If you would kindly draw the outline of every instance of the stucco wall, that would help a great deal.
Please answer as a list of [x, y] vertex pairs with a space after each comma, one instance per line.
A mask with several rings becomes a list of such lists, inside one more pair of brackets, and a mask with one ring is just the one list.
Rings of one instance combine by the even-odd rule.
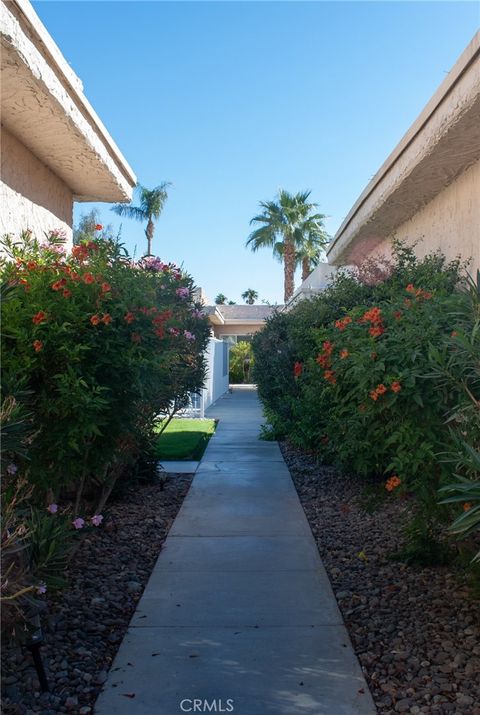
[[43, 238], [44, 231], [61, 228], [66, 231], [68, 245], [72, 243], [73, 200], [72, 193], [64, 183], [8, 131], [2, 126], [0, 193], [0, 235], [7, 233], [17, 236], [23, 230], [29, 228], [38, 238]]
[[419, 252], [440, 247], [450, 256], [462, 253], [463, 257], [473, 256], [478, 267], [478, 217], [473, 202], [480, 194], [478, 175], [478, 164], [480, 160], [480, 31], [472, 40], [419, 116], [369, 183], [347, 215], [327, 250], [328, 261], [335, 266], [361, 262], [365, 256], [374, 254], [393, 235], [414, 240], [424, 235], [423, 249], [419, 247]]
[[263, 328], [264, 323], [259, 324], [240, 324], [218, 325], [214, 325], [214, 332], [216, 339], [224, 335], [248, 335], [253, 334], [257, 332]]
[[229, 383], [229, 366], [228, 345], [223, 341], [214, 338], [210, 338], [205, 355], [207, 366], [207, 376], [203, 392], [204, 409], [206, 409], [228, 391]]
[[472, 258], [469, 270], [473, 272], [480, 268], [480, 162], [477, 162], [460, 176], [410, 219], [402, 224], [376, 248], [367, 255], [390, 254], [391, 239], [395, 237], [409, 244], [419, 241], [415, 252], [421, 257], [439, 248], [450, 260], [460, 255], [464, 259]]

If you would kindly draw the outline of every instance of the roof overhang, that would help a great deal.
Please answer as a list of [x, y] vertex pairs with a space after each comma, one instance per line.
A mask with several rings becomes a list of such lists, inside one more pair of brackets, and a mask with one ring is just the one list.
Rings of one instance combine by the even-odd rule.
[[1, 123], [69, 187], [77, 201], [125, 202], [130, 200], [136, 181], [135, 175], [83, 93], [82, 84], [70, 67], [27, 0], [0, 0], [1, 66], [2, 74]]
[[212, 312], [208, 313], [208, 317], [211, 323], [215, 325], [222, 325], [226, 322], [225, 321], [223, 316], [217, 308]]
[[232, 318], [224, 317], [224, 324], [228, 326], [229, 325], [246, 325], [254, 327], [255, 326], [263, 326], [267, 320], [263, 319], [250, 319], [236, 318], [238, 319]]
[[327, 251], [328, 263], [339, 265], [357, 263], [457, 178], [464, 171], [480, 158], [480, 31], [475, 36], [417, 119], [359, 197], [340, 227]]

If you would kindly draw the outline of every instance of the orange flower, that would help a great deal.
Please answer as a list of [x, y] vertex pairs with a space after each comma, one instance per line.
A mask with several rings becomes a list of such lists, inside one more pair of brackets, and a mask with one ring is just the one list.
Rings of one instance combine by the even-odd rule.
[[27, 268], [30, 270], [35, 270], [37, 266], [37, 263], [34, 261], [31, 261], [27, 262]]
[[65, 286], [67, 282], [65, 278], [62, 278], [52, 284], [51, 288], [55, 291], [60, 291]]
[[91, 316], [90, 321], [92, 325], [97, 326], [101, 321], [101, 319], [99, 315], [95, 314], [96, 315]]
[[20, 283], [24, 286], [25, 292], [27, 292], [30, 290], [30, 286], [27, 280], [25, 279], [20, 279]]
[[106, 325], [108, 325], [112, 322], [112, 318], [110, 314], [109, 313], [105, 313], [102, 318], [102, 322]]
[[472, 509], [472, 504], [467, 502], [463, 504], [463, 511], [466, 512]]
[[101, 289], [103, 293], [106, 293], [111, 291], [111, 285], [107, 282], [103, 282], [101, 285]]
[[70, 276], [71, 280], [75, 281], [79, 281], [80, 279], [80, 273], [79, 275], [76, 271], [70, 270]]
[[322, 368], [326, 368], [330, 367], [331, 363], [331, 359], [330, 359], [329, 355], [321, 354], [319, 354], [316, 359], [316, 361]]
[[86, 284], [90, 284], [94, 283], [95, 280], [94, 277], [91, 273], [88, 272], [83, 275], [83, 280]]
[[406, 291], [410, 293], [414, 293], [415, 291], [415, 287], [411, 283], [407, 285], [406, 290]]
[[346, 349], [342, 349], [340, 353], [340, 358], [343, 359], [347, 358], [349, 355], [349, 351]]
[[84, 260], [89, 257], [88, 256], [88, 249], [85, 245], [81, 244], [81, 245], [74, 246], [72, 249], [72, 256], [80, 260]]
[[95, 230], [97, 231], [101, 231], [103, 229], [103, 225], [100, 224], [96, 224], [95, 226]]
[[36, 352], [40, 352], [43, 348], [43, 344], [41, 340], [35, 340], [33, 343], [33, 347], [35, 351]]
[[328, 341], [324, 341], [322, 346], [323, 348], [324, 353], [329, 355], [332, 353], [334, 346], [334, 344], [327, 340]]
[[294, 377], [298, 377], [302, 374], [303, 368], [302, 363], [301, 363], [297, 361], [294, 364], [293, 373], [294, 371]]
[[401, 383], [397, 380], [396, 380], [391, 383], [391, 390], [395, 393], [397, 393], [401, 391]]
[[387, 390], [387, 389], [384, 384], [380, 383], [381, 384], [378, 384], [376, 388], [370, 391], [369, 395], [372, 400], [377, 401], [379, 396], [385, 394]]
[[394, 490], [396, 488], [401, 484], [401, 480], [398, 476], [394, 475], [388, 479], [385, 485], [385, 488], [390, 492]]
[[336, 382], [335, 374], [333, 370], [325, 370], [324, 375], [325, 380], [329, 382], [334, 385], [337, 381]]
[[34, 315], [32, 319], [32, 322], [37, 325], [45, 321], [47, 316], [45, 312], [44, 311], [40, 311]]
[[64, 289], [63, 293], [63, 297], [66, 298], [70, 298], [72, 296], [72, 292], [68, 289]]
[[452, 330], [451, 337], [453, 338], [458, 336], [458, 332], [454, 330], [453, 332]]
[[351, 323], [352, 323], [352, 318], [348, 316], [345, 317], [345, 318], [337, 320], [335, 323], [335, 327], [341, 331], [345, 330], [347, 325]]
[[402, 312], [399, 310], [398, 310], [394, 312], [394, 317], [396, 320], [400, 320], [402, 317]]
[[369, 322], [374, 325], [379, 325], [382, 321], [381, 309], [377, 307], [373, 307], [364, 313], [362, 317], [361, 322]]
[[129, 323], [128, 324], [132, 323], [135, 319], [135, 316], [133, 312], [129, 311], [124, 317], [125, 322]]
[[373, 337], [377, 337], [381, 336], [384, 332], [384, 328], [380, 325], [375, 325], [369, 329], [369, 334]]

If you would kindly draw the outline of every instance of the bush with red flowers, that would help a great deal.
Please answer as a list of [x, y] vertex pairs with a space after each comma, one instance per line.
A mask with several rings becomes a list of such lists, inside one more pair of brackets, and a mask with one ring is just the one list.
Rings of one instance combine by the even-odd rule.
[[[412, 250], [397, 243], [389, 272], [377, 281], [364, 282], [360, 276], [372, 275], [372, 269], [341, 273], [326, 291], [314, 299], [302, 301], [288, 313], [275, 314], [253, 341], [255, 356], [255, 377], [268, 419], [277, 433], [302, 449], [316, 452], [322, 461], [335, 464], [344, 471], [380, 484], [384, 494], [402, 494], [419, 514], [411, 534], [424, 548], [427, 541], [434, 543], [442, 518], [450, 516], [447, 509], [439, 504], [438, 490], [452, 479], [452, 463], [445, 459], [445, 453], [458, 451], [455, 434], [446, 427], [450, 406], [459, 401], [467, 379], [469, 392], [480, 399], [480, 386], [471, 375], [464, 375], [459, 368], [448, 385], [432, 373], [434, 352], [441, 365], [455, 364], [449, 357], [459, 352], [460, 342], [451, 336], [461, 329], [458, 317], [466, 300], [458, 261], [448, 264], [443, 256], [436, 254], [417, 260]], [[478, 446], [479, 434], [472, 421], [466, 426], [460, 408], [456, 413], [469, 444]]]
[[77, 245], [67, 255], [60, 237], [54, 234], [41, 244], [27, 232], [20, 243], [5, 239], [1, 282], [9, 288], [9, 298], [2, 305], [3, 341], [3, 394], [11, 394], [19, 384], [27, 397], [32, 437], [28, 446], [28, 460], [7, 454], [8, 461], [18, 462], [18, 472], [34, 486], [37, 500], [56, 503], [65, 494], [74, 495], [76, 516], [80, 513], [81, 505], [87, 503], [92, 514], [98, 514], [117, 480], [125, 478], [153, 432], [153, 424], [173, 404], [183, 404], [190, 393], [201, 389], [204, 378], [204, 353], [209, 333], [208, 323], [194, 299], [192, 279], [176, 266], [151, 257], [135, 262], [113, 241], [92, 238]]

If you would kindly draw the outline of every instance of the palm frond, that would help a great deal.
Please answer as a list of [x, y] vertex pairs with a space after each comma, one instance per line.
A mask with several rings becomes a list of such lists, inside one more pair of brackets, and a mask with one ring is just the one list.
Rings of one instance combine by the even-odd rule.
[[130, 204], [118, 204], [113, 206], [111, 210], [115, 212], [117, 215], [122, 216], [133, 219], [133, 220], [142, 221], [148, 220], [148, 215], [145, 214], [141, 207], [133, 206]]

